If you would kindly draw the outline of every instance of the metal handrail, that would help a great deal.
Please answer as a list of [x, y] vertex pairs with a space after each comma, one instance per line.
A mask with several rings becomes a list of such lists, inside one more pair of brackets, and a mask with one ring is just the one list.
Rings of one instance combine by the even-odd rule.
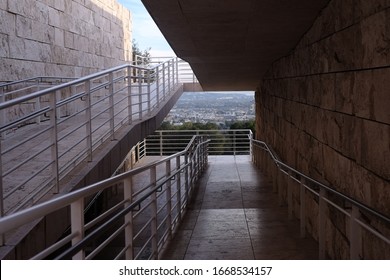
[[390, 224], [390, 218], [383, 214], [364, 204], [338, 191], [312, 178], [295, 169], [289, 165], [281, 161], [274, 151], [264, 142], [259, 140], [251, 139], [255, 144], [259, 144], [264, 146], [267, 151], [273, 159], [276, 165], [280, 165], [279, 167], [282, 172], [287, 173], [283, 168], [284, 168], [294, 173], [294, 174], [304, 178], [308, 181], [319, 187], [324, 189], [329, 192], [343, 199], [365, 211], [379, 218], [385, 222]]
[[[161, 62], [150, 68], [146, 68], [130, 64], [119, 66], [32, 93], [9, 100], [0, 103], [0, 161], [2, 165], [0, 169], [0, 190], [6, 197], [8, 190], [20, 190], [27, 187], [21, 204], [8, 202], [0, 204], [0, 216], [17, 211], [39, 199], [52, 190], [57, 193], [60, 180], [71, 171], [73, 167], [84, 160], [91, 161], [95, 150], [106, 140], [115, 138], [116, 131], [126, 124], [130, 125], [135, 121], [139, 122], [151, 117], [152, 112], [168, 99], [173, 92], [177, 89], [180, 82], [178, 78], [178, 58], [173, 58]], [[43, 164], [46, 168], [39, 170], [33, 174], [23, 175], [23, 180], [9, 180], [10, 176], [15, 179], [15, 172], [27, 172], [25, 167], [40, 157], [45, 161], [50, 161], [51, 170], [46, 170], [50, 167]], [[22, 139], [28, 139], [32, 141], [46, 142], [46, 149], [41, 153], [30, 153], [28, 143]], [[54, 185], [30, 191], [34, 184], [28, 179], [33, 178], [41, 181], [39, 174], [46, 178], [46, 182], [54, 181]], [[14, 158], [13, 152], [17, 155], [31, 155], [25, 156], [15, 164], [8, 163], [6, 158]], [[24, 135], [14, 142], [12, 136], [20, 130]], [[22, 112], [22, 115], [13, 115], [7, 120], [8, 111], [13, 112]], [[31, 124], [38, 124], [34, 129], [34, 133], [24, 133], [25, 128], [33, 131]], [[72, 139], [70, 143], [64, 143], [68, 139]]]
[[[203, 136], [194, 136], [185, 150], [155, 162], [123, 173], [110, 178], [56, 198], [35, 206], [1, 218], [0, 221], [0, 235], [24, 225], [32, 222], [58, 210], [65, 207], [71, 206], [71, 214], [74, 216], [77, 211], [83, 204], [84, 199], [92, 195], [101, 191], [125, 182], [129, 180], [134, 176], [148, 170], [155, 170], [156, 166], [169, 163], [173, 160], [180, 162], [181, 158], [185, 157], [184, 163], [176, 167], [173, 172], [169, 171], [165, 176], [165, 180], [160, 180], [158, 184], [151, 182], [152, 189], [144, 193], [135, 201], [126, 206], [125, 203], [132, 201], [132, 197], [127, 197], [121, 202], [125, 207], [89, 234], [84, 238], [79, 237], [83, 235], [80, 231], [75, 235], [77, 225], [72, 225], [72, 233], [70, 233], [74, 243], [72, 247], [61, 254], [57, 258], [66, 258], [73, 255], [85, 247], [87, 243], [107, 230], [114, 223], [136, 208], [143, 202], [165, 186], [165, 188], [171, 187], [171, 181], [173, 177], [180, 177], [183, 172], [189, 177], [184, 178], [186, 191], [185, 199], [179, 202], [181, 206], [178, 211], [183, 211], [192, 191], [195, 182], [207, 164], [207, 146], [210, 140], [205, 140]], [[33, 258], [44, 257], [52, 253], [67, 242], [71, 237], [67, 236], [49, 247], [47, 251], [41, 252]], [[84, 217], [77, 217], [80, 219], [72, 219], [72, 223], [83, 223]], [[153, 252], [157, 258], [159, 252]], [[173, 223], [170, 231], [174, 230]], [[78, 207], [73, 207], [76, 203]], [[182, 188], [181, 184], [178, 188]], [[128, 244], [125, 246], [132, 246]], [[122, 225], [127, 226], [128, 224]]]
[[209, 151], [209, 155], [248, 155], [251, 153], [250, 144], [251, 129], [227, 129], [225, 130], [157, 130], [157, 131], [145, 138], [146, 152], [147, 155], [168, 155], [176, 152], [182, 149], [193, 135], [206, 135], [210, 138]]
[[[333, 188], [322, 183], [299, 171], [282, 161], [267, 143], [259, 140], [251, 139], [252, 145], [260, 148], [266, 152], [271, 158], [277, 169], [279, 171], [286, 175], [291, 179], [301, 185], [301, 187], [311, 192], [319, 197], [319, 220], [324, 219], [324, 211], [321, 201], [323, 201], [327, 203], [350, 218], [351, 229], [350, 236], [350, 255], [351, 259], [358, 259], [359, 257], [359, 234], [357, 227], [358, 226], [367, 230], [389, 245], [390, 245], [390, 237], [386, 237], [380, 232], [360, 219], [360, 212], [368, 214], [378, 219], [388, 225], [390, 225], [390, 218], [384, 214], [379, 212], [371, 207], [360, 202], [345, 194], [338, 191]], [[325, 227], [323, 223], [319, 231], [319, 247], [320, 245], [319, 256], [321, 259], [325, 258]], [[301, 236], [305, 235], [306, 228], [305, 221], [305, 210], [301, 208], [304, 207], [303, 199], [301, 190], [300, 201], [300, 208]], [[331, 194], [350, 204], [351, 208], [350, 212], [345, 210], [327, 197], [327, 194]], [[289, 216], [289, 218], [292, 218], [292, 192], [291, 187], [288, 183], [287, 190], [287, 201]], [[257, 153], [252, 153], [255, 163], [259, 160], [257, 158]], [[320, 190], [316, 192], [315, 187]], [[274, 182], [277, 178], [273, 178]]]

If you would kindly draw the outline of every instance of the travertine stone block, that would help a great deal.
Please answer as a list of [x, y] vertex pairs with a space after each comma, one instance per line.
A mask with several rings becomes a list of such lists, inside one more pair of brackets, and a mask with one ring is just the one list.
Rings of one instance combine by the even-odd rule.
[[0, 57], [8, 57], [9, 55], [10, 49], [9, 51], [9, 46], [8, 41], [9, 43], [8, 35], [2, 34], [0, 32]]
[[362, 162], [365, 167], [386, 180], [390, 180], [390, 170], [389, 166], [390, 150], [390, 125], [387, 125], [371, 121], [364, 120], [362, 124]]
[[[22, 0], [18, 1], [8, 1], [8, 5], [0, 7], [0, 16], [2, 20], [0, 24], [0, 33], [6, 35], [1, 37], [1, 44], [5, 46], [1, 53], [4, 58], [11, 58], [26, 61], [53, 63], [57, 65], [71, 65], [85, 67], [85, 71], [77, 71], [89, 74], [92, 71], [105, 68], [124, 63], [126, 58], [130, 58], [131, 50], [131, 21], [130, 12], [125, 9], [114, 0], [101, 1], [97, 0], [73, 0], [69, 1], [55, 0]], [[16, 66], [14, 72], [11, 67], [8, 72], [1, 76], [4, 81], [28, 78], [17, 76], [21, 73], [26, 73], [30, 71], [16, 71]]]
[[[271, 145], [287, 163], [323, 182], [335, 189], [387, 215], [390, 215], [390, 170], [388, 162], [390, 157], [390, 100], [389, 96], [390, 80], [389, 59], [390, 47], [390, 0], [332, 0], [322, 12], [293, 52], [274, 63], [259, 86], [261, 90], [256, 98], [257, 122], [257, 135]], [[348, 258], [349, 223], [330, 211], [327, 223], [327, 253], [332, 258]], [[364, 239], [363, 258], [382, 258], [390, 253], [383, 250], [378, 242]], [[317, 201], [314, 197], [306, 203], [311, 215], [308, 219], [308, 231], [317, 237], [316, 221]], [[378, 225], [378, 230], [383, 232], [384, 228]], [[377, 248], [371, 250], [370, 245]]]
[[1, 17], [0, 24], [0, 33], [7, 34], [15, 34], [16, 30], [16, 26], [15, 21], [16, 16], [17, 15], [13, 14], [6, 12], [8, 11], [0, 10], [0, 19]]
[[362, 35], [360, 44], [363, 51], [363, 68], [367, 68], [383, 66], [387, 65], [389, 61], [390, 44], [389, 40], [389, 34], [387, 34], [386, 25], [387, 21], [386, 18], [387, 14], [386, 11], [382, 11], [371, 16], [367, 18], [362, 21], [360, 26]]

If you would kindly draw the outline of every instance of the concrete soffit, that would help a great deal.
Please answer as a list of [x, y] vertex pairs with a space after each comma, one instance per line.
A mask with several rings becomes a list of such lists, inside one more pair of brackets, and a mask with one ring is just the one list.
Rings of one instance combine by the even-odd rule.
[[141, 0], [177, 55], [190, 63], [202, 86], [206, 90], [254, 90], [272, 62], [285, 55], [295, 47], [305, 32], [309, 29], [320, 12], [330, 0], [239, 0], [226, 0], [222, 1], [214, 0]]

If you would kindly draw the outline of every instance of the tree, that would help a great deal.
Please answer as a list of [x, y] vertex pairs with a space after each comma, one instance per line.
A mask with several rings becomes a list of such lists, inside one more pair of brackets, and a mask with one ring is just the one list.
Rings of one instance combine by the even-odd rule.
[[134, 38], [132, 41], [132, 52], [133, 56], [132, 58], [134, 62], [136, 62], [137, 65], [149, 65], [151, 61], [151, 57], [150, 52], [151, 48], [150, 47], [144, 50], [141, 50], [138, 45], [138, 44]]

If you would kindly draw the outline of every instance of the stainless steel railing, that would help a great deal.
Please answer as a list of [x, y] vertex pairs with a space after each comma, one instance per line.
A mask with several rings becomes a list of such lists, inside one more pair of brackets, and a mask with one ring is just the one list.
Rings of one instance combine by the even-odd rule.
[[[33, 93], [12, 95], [3, 91], [1, 96], [5, 101], [0, 103], [0, 178], [0, 216], [14, 212], [34, 203], [50, 192], [59, 192], [59, 181], [65, 177], [76, 165], [85, 160], [91, 161], [95, 150], [106, 140], [115, 139], [117, 131], [122, 127], [150, 117], [152, 112], [162, 104], [179, 85], [178, 74], [178, 59], [174, 58], [162, 62], [151, 68], [146, 68], [129, 64], [117, 67], [78, 79], [70, 81], [48, 88], [42, 89]], [[1, 85], [2, 89], [11, 88], [12, 85]]]
[[[202, 136], [194, 136], [183, 151], [151, 164], [131, 170], [84, 188], [10, 215], [0, 219], [0, 235], [38, 219], [42, 218], [60, 209], [70, 207], [70, 219], [71, 231], [65, 236], [56, 242], [45, 248], [31, 259], [43, 259], [49, 257], [59, 259], [83, 259], [108, 258], [107, 251], [115, 259], [158, 259], [166, 242], [170, 240], [184, 213], [188, 202], [194, 189], [195, 183], [207, 165], [208, 147], [209, 140]], [[87, 223], [84, 218], [84, 205], [88, 198], [101, 191], [114, 189], [123, 196], [121, 201], [101, 213]], [[142, 177], [145, 184], [135, 188], [134, 181]], [[110, 243], [115, 242], [114, 246]]]
[[160, 155], [160, 156], [173, 154], [183, 149], [193, 135], [207, 135], [210, 140], [209, 147], [209, 155], [249, 155], [251, 152], [251, 143], [252, 133], [250, 129], [232, 129], [230, 130], [159, 130], [145, 138], [145, 154], [149, 156]]
[[[390, 218], [366, 205], [302, 173], [283, 162], [279, 158], [269, 145], [262, 141], [252, 139], [252, 154], [253, 162], [257, 165], [267, 169], [268, 173], [272, 176], [274, 191], [279, 193], [279, 201], [281, 204], [283, 190], [287, 188], [286, 198], [287, 202], [289, 219], [293, 219], [294, 213], [300, 219], [300, 225], [301, 237], [305, 236], [307, 227], [306, 218], [307, 214], [306, 209], [306, 198], [309, 192], [318, 198], [318, 227], [319, 259], [325, 259], [326, 255], [326, 211], [327, 207], [331, 207], [346, 216], [349, 221], [347, 227], [349, 227], [349, 253], [351, 259], [361, 259], [362, 230], [369, 232], [373, 238], [375, 238], [390, 250], [390, 236], [386, 235], [386, 231], [382, 232], [368, 222], [367, 217], [374, 219], [388, 228], [390, 227]], [[296, 212], [296, 205], [293, 200], [293, 193], [297, 193], [296, 197], [299, 210]]]

